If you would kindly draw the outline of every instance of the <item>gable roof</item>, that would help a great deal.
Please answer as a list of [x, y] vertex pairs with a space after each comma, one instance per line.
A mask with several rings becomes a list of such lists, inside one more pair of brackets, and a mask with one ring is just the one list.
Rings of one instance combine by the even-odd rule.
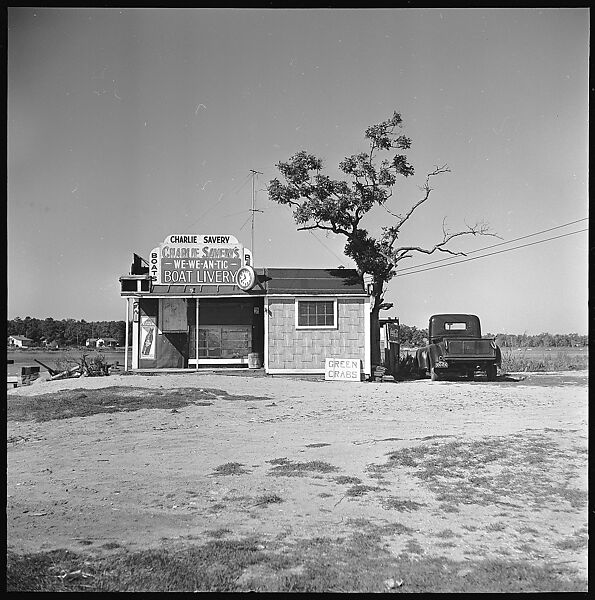
[[293, 268], [265, 268], [263, 275], [258, 276], [265, 287], [267, 294], [334, 295], [339, 294], [358, 295], [367, 296], [361, 278], [355, 269], [315, 269]]
[[317, 269], [295, 268], [255, 268], [259, 283], [251, 290], [247, 292], [242, 292], [233, 285], [221, 285], [205, 284], [201, 285], [165, 284], [156, 284], [152, 286], [152, 291], [140, 295], [153, 296], [179, 296], [210, 295], [244, 294], [257, 296], [274, 294], [281, 295], [351, 295], [368, 296], [363, 287], [363, 281], [355, 269]]
[[33, 341], [32, 339], [25, 336], [19, 335], [12, 335], [8, 337], [10, 338], [22, 341]]

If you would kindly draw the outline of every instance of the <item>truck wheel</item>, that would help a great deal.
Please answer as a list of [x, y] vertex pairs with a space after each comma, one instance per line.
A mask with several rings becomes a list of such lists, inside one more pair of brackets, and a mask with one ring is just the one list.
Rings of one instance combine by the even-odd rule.
[[496, 365], [490, 365], [486, 367], [486, 373], [488, 381], [495, 381], [497, 378], [497, 369]]
[[436, 371], [434, 367], [431, 367], [430, 370], [430, 376], [432, 381], [439, 381], [440, 379], [441, 378], [439, 373], [437, 372]]

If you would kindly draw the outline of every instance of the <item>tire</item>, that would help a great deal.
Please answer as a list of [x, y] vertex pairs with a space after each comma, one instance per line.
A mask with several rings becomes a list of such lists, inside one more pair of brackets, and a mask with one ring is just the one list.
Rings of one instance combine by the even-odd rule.
[[490, 381], [496, 381], [497, 377], [497, 369], [496, 365], [488, 365], [486, 368], [486, 372], [487, 380]]

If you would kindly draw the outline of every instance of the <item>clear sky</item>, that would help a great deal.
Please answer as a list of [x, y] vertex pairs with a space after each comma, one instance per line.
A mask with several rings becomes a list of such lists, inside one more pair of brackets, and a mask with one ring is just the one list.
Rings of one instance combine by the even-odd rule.
[[[574, 233], [588, 228], [588, 101], [589, 9], [312, 9], [67, 9], [11, 8], [8, 28], [8, 316], [123, 321], [126, 304], [119, 294], [119, 276], [129, 272], [133, 251], [145, 257], [170, 233], [231, 234], [251, 247], [252, 169], [263, 173], [255, 178], [255, 220], [254, 262], [256, 267], [353, 267], [343, 253], [344, 239], [296, 231], [290, 210], [269, 201], [265, 187], [279, 173], [275, 165], [302, 149], [321, 157], [333, 177], [341, 158], [367, 149], [364, 129], [399, 112], [413, 145], [408, 155], [417, 175], [400, 184], [388, 207], [401, 212], [419, 199], [425, 174], [440, 164], [452, 171], [432, 180], [433, 194], [402, 233], [401, 243], [431, 246], [441, 239], [443, 217], [452, 231], [484, 219], [501, 238], [465, 238], [451, 247], [476, 257], [493, 252], [500, 253], [455, 265], [444, 262], [420, 267], [441, 267], [393, 278], [385, 298], [395, 306], [384, 315], [400, 317], [402, 323], [423, 328], [433, 312], [472, 312], [481, 316], [485, 331], [496, 333], [588, 333], [588, 232]], [[381, 208], [368, 222], [371, 233], [391, 219]], [[414, 258], [401, 265], [414, 268], [444, 256]]]

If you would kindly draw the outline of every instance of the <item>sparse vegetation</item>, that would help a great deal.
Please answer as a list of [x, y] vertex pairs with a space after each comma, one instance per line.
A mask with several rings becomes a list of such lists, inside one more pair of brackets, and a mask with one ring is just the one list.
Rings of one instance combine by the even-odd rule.
[[[19, 556], [9, 552], [7, 560], [7, 591], [76, 592], [92, 591], [105, 592], [210, 592], [345, 592], [378, 593], [386, 591], [384, 581], [398, 577], [402, 583], [399, 591], [412, 593], [427, 592], [457, 592], [461, 593], [586, 591], [586, 582], [578, 578], [571, 570], [549, 564], [540, 565], [524, 561], [484, 559], [469, 560], [462, 563], [440, 557], [427, 557], [416, 539], [409, 539], [402, 556], [394, 557], [382, 546], [390, 527], [382, 528], [360, 523], [348, 538], [317, 537], [304, 539], [285, 547], [258, 539], [215, 539], [201, 545], [114, 553], [108, 556], [100, 557], [61, 550]], [[447, 540], [441, 545], [453, 548], [453, 542]]]
[[[536, 432], [524, 432], [509, 436], [493, 437], [472, 441], [435, 442], [387, 453], [388, 461], [382, 465], [368, 465], [368, 471], [386, 474], [398, 468], [411, 469], [412, 475], [422, 480], [440, 502], [455, 506], [467, 504], [487, 504], [516, 507], [528, 503], [540, 509], [547, 504], [558, 505], [563, 500], [573, 508], [584, 507], [587, 501], [587, 493], [580, 490], [561, 485], [555, 481], [557, 472], [579, 455], [572, 449], [562, 450], [549, 436]], [[499, 470], [490, 471], [490, 465], [499, 465]]]
[[359, 477], [341, 475], [336, 477], [335, 478], [334, 476], [333, 481], [339, 484], [353, 484], [357, 485], [362, 483], [361, 479], [357, 478]]
[[507, 350], [502, 350], [502, 371], [507, 373], [522, 372], [547, 372], [562, 371], [583, 370], [588, 369], [589, 359], [588, 354], [571, 353], [555, 349], [549, 352], [542, 348], [539, 352], [530, 352], [526, 350], [515, 351]]
[[214, 475], [220, 476], [231, 475], [237, 475], [246, 474], [251, 472], [245, 469], [243, 463], [234, 462], [230, 462], [221, 465], [215, 468]]
[[142, 390], [114, 386], [100, 389], [81, 389], [67, 390], [34, 396], [11, 396], [7, 404], [7, 421], [46, 421], [76, 417], [87, 417], [95, 414], [127, 412], [143, 409], [177, 409], [192, 405], [209, 406], [213, 400], [219, 397], [230, 400], [262, 399], [261, 397], [233, 396], [222, 390], [187, 388], [168, 390], [166, 394], [161, 391], [152, 389]]
[[394, 497], [390, 497], [388, 498], [382, 499], [382, 507], [387, 510], [395, 510], [399, 512], [407, 512], [414, 511], [418, 510], [427, 504], [415, 502], [411, 500]]
[[298, 477], [305, 476], [311, 473], [326, 473], [335, 472], [339, 470], [337, 467], [323, 461], [293, 462], [287, 459], [275, 459], [277, 460], [267, 462], [275, 465], [269, 471], [269, 475], [278, 476]]
[[273, 493], [264, 494], [256, 498], [255, 505], [263, 507], [271, 504], [275, 504], [282, 503], [283, 499], [278, 495]]
[[378, 491], [383, 489], [377, 486], [357, 485], [351, 486], [353, 487], [348, 488], [345, 494], [348, 497], [357, 497], [362, 496], [372, 491]]

